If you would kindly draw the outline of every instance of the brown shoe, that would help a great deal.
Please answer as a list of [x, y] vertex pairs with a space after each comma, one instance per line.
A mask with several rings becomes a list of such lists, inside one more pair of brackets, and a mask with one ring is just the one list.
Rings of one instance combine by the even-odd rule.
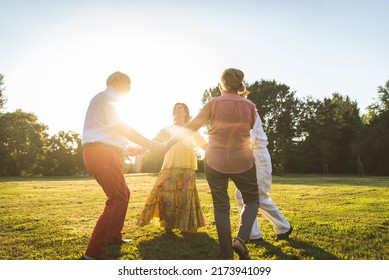
[[239, 255], [240, 260], [251, 260], [251, 258], [249, 255], [248, 249], [247, 248], [245, 244], [245, 241], [238, 237], [236, 237], [233, 241], [232, 249]]

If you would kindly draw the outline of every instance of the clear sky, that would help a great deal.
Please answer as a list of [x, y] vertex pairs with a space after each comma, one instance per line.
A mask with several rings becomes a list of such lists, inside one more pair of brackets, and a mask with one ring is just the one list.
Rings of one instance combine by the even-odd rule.
[[321, 1], [251, 0], [229, 1], [215, 0], [178, 1], [124, 0], [95, 1], [2, 0], [0, 18], [0, 73], [5, 76], [6, 109], [11, 112], [18, 108], [36, 114], [41, 122], [48, 125], [50, 134], [54, 134], [61, 130], [81, 133], [85, 113], [90, 99], [105, 88], [106, 76], [117, 70], [127, 73], [132, 78], [132, 88], [126, 110], [129, 123], [146, 136], [151, 137], [161, 128], [172, 122], [171, 114], [174, 103], [183, 102], [188, 104], [194, 116], [201, 107], [201, 98], [204, 90], [217, 85], [220, 74], [225, 68], [234, 67], [243, 70], [249, 83], [267, 78], [287, 85], [301, 98], [309, 96], [322, 99], [338, 92], [358, 102], [361, 112], [377, 97], [377, 87], [384, 85], [389, 78], [389, 0], [354, 1], [332, 0]]

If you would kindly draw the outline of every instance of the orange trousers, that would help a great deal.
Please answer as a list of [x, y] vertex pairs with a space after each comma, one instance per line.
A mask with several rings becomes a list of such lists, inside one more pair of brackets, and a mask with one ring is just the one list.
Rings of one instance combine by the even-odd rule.
[[84, 147], [83, 153], [84, 162], [90, 173], [91, 173], [102, 188], [107, 197], [106, 203], [105, 207], [96, 224], [86, 251], [85, 255], [99, 259], [104, 259], [108, 245], [121, 242], [122, 238], [122, 230], [127, 210], [130, 194], [129, 189], [125, 181], [123, 165], [120, 152], [117, 150], [105, 145], [98, 146]]

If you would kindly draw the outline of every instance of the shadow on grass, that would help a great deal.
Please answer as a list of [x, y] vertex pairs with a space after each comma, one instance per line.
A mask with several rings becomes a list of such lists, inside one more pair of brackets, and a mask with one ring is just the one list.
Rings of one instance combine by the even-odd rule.
[[291, 259], [289, 255], [283, 252], [281, 247], [276, 246], [264, 240], [259, 240], [261, 241], [256, 241], [252, 243], [248, 243], [251, 244], [247, 246], [251, 247], [249, 249], [253, 259], [257, 259], [259, 257], [255, 255], [256, 248], [257, 248], [261, 249], [262, 253], [260, 254], [259, 259], [264, 259], [262, 258], [269, 259], [273, 259], [282, 260]]
[[106, 255], [106, 259], [111, 260], [119, 260], [122, 255], [121, 247], [124, 245], [111, 245], [107, 248]]
[[218, 252], [219, 250], [218, 243], [206, 233], [191, 233], [177, 234], [174, 233], [164, 234], [153, 239], [139, 242], [138, 247], [139, 254], [143, 260], [213, 260], [218, 259]]
[[287, 241], [290, 245], [290, 246], [296, 249], [300, 252], [301, 256], [295, 256], [299, 259], [305, 259], [324, 260], [336, 260], [339, 258], [338, 257], [327, 251], [319, 247], [307, 242], [301, 240], [295, 239], [291, 239]]
[[[278, 246], [268, 242], [264, 240], [259, 241], [254, 244], [255, 247], [260, 247], [265, 249], [265, 252], [262, 253], [262, 256], [272, 259], [283, 260], [338, 260], [337, 256], [319, 247], [307, 242], [298, 239], [290, 238]], [[286, 250], [291, 253], [285, 253], [283, 249], [287, 248], [285, 247], [290, 247], [294, 250]]]

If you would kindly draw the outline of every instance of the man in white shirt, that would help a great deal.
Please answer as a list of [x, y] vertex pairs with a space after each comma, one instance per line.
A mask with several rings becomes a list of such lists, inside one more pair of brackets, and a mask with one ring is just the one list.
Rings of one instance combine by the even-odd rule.
[[[259, 205], [259, 210], [270, 223], [271, 223], [276, 234], [275, 238], [278, 240], [287, 239], [292, 232], [293, 228], [283, 215], [269, 195], [272, 183], [272, 171], [271, 158], [267, 146], [268, 142], [267, 137], [263, 129], [261, 120], [258, 112], [256, 115], [256, 121], [253, 128], [250, 132], [250, 136], [255, 160], [260, 204]], [[262, 233], [258, 221], [255, 220], [249, 237], [251, 241], [262, 240]], [[241, 193], [237, 188], [236, 191], [236, 199], [240, 213], [244, 205]]]
[[111, 244], [119, 244], [123, 243], [121, 231], [123, 227], [130, 195], [130, 191], [125, 180], [122, 159], [122, 155], [133, 156], [139, 154], [141, 149], [129, 148], [128, 145], [129, 141], [158, 152], [163, 152], [165, 149], [163, 145], [157, 142], [149, 140], [128, 126], [119, 116], [117, 109], [117, 105], [121, 100], [125, 96], [129, 93], [131, 86], [131, 80], [126, 74], [119, 72], [115, 72], [108, 77], [106, 82], [107, 88], [103, 91], [94, 96], [89, 105], [85, 119], [82, 138], [84, 162], [90, 172], [102, 188], [107, 197], [106, 205], [104, 210], [97, 222], [85, 253], [80, 259], [104, 259], [105, 257], [107, 246]]

